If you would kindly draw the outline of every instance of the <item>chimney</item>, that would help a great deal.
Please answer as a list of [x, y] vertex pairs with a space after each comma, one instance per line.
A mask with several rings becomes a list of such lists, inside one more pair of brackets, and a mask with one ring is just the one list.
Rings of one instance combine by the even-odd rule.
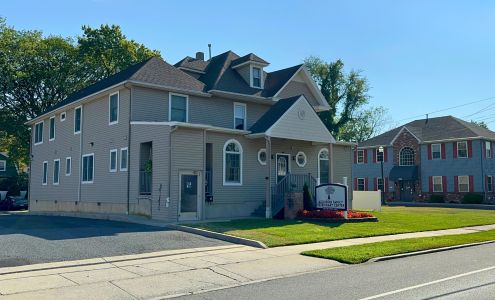
[[196, 52], [196, 60], [203, 60], [204, 62], [204, 52]]

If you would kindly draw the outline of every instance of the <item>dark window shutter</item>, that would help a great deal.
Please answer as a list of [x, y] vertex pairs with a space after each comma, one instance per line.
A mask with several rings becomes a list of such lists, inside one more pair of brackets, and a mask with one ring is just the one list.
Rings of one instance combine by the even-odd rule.
[[453, 158], [456, 159], [457, 159], [457, 153], [458, 155], [457, 150], [457, 142], [453, 142]]
[[376, 157], [377, 151], [376, 149], [373, 149], [373, 163], [376, 163], [377, 161]]
[[368, 191], [369, 190], [368, 185], [368, 177], [365, 177], [365, 189], [363, 190]]
[[446, 176], [442, 176], [442, 184], [444, 194], [446, 191], [447, 193], [447, 178]]
[[368, 163], [368, 152], [366, 148], [364, 151], [364, 162], [365, 164]]
[[354, 152], [354, 164], [357, 164], [357, 154], [358, 152], [357, 147]]
[[442, 155], [441, 153], [442, 159], [446, 159], [446, 148], [445, 143], [442, 143], [441, 145], [441, 149]]
[[472, 153], [473, 155], [472, 150], [472, 142], [470, 139], [467, 143], [468, 147], [468, 158], [472, 158]]
[[388, 177], [385, 177], [384, 184], [384, 188], [383, 186], [384, 192], [387, 192], [389, 189], [389, 181]]
[[354, 190], [357, 191], [358, 191], [358, 179], [356, 178], [354, 178]]
[[432, 160], [432, 144], [428, 144], [428, 160]]
[[433, 192], [433, 181], [432, 176], [430, 176], [428, 177], [429, 183], [429, 192]]
[[377, 191], [378, 189], [378, 184], [377, 179], [379, 178], [375, 177], [374, 180], [374, 191]]
[[474, 178], [473, 176], [469, 176], [469, 192], [473, 192], [474, 190]]
[[454, 176], [454, 192], [458, 192], [458, 176]]
[[383, 153], [384, 157], [384, 162], [387, 162], [388, 158], [388, 156], [387, 147], [384, 147], [384, 155]]
[[485, 175], [485, 192], [488, 192], [489, 187], [488, 184], [489, 186], [488, 181], [488, 177], [489, 176]]

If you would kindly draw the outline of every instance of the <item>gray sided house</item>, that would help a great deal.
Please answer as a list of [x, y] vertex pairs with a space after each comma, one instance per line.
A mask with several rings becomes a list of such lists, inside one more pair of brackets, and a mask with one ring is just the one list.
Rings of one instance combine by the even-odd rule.
[[1, 153], [0, 151], [0, 180], [5, 179], [3, 178], [15, 177], [18, 173], [17, 169], [14, 163], [8, 156], [6, 153]]
[[[495, 161], [493, 150], [495, 138], [495, 132], [451, 116], [441, 117], [412, 121], [359, 144], [354, 153], [353, 177], [355, 190], [382, 190], [384, 181], [384, 191], [388, 200], [403, 201], [428, 201], [432, 195], [443, 195], [445, 202], [460, 202], [466, 193], [476, 193], [484, 196], [486, 202], [494, 202], [494, 191]], [[384, 180], [381, 179], [381, 166], [383, 160]]]
[[242, 57], [229, 51], [206, 60], [201, 52], [194, 58], [188, 56], [173, 66], [156, 57], [133, 66], [77, 92], [28, 123], [32, 130], [30, 200], [30, 210], [35, 211], [68, 212], [142, 215], [166, 222], [252, 216], [256, 215], [271, 217], [282, 209], [280, 193], [292, 190], [301, 190], [305, 182], [312, 188], [317, 184], [330, 181], [343, 182], [345, 177], [352, 179], [352, 144], [336, 142], [319, 118], [317, 112], [328, 110], [328, 105], [303, 65], [266, 73], [267, 62], [252, 53]]

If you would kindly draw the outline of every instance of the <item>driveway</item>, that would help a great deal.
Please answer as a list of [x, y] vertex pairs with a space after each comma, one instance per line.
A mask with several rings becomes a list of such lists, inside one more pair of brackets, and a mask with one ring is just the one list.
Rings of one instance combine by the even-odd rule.
[[39, 263], [74, 260], [111, 256], [146, 253], [158, 251], [227, 245], [230, 243], [165, 228], [130, 223], [100, 220], [65, 217], [0, 214], [0, 267], [15, 266]]

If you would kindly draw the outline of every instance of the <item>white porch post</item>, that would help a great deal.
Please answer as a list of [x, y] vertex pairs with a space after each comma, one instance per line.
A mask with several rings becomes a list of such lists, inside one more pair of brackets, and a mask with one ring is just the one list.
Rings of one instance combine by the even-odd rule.
[[271, 197], [272, 197], [271, 192], [271, 170], [272, 166], [271, 155], [271, 139], [269, 136], [265, 136], [266, 146], [266, 160], [267, 172], [265, 180], [266, 180], [266, 196], [265, 194], [266, 200], [266, 218], [268, 219], [272, 218]]
[[334, 183], [334, 160], [333, 149], [333, 145], [331, 142], [328, 146], [328, 153], [329, 165], [328, 163], [329, 171], [329, 183]]

